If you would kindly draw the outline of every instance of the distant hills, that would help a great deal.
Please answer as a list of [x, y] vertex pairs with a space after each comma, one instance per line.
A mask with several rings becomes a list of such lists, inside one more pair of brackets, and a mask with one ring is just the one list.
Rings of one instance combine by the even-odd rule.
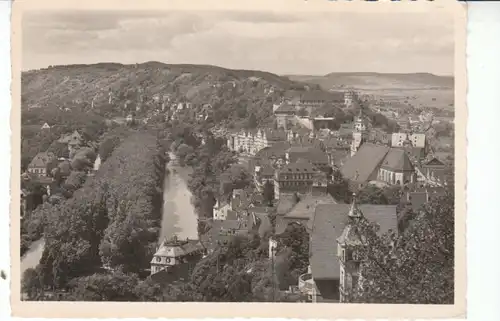
[[[106, 104], [111, 96], [113, 104], [121, 106], [129, 102], [145, 104], [158, 103], [158, 99], [166, 95], [176, 100], [186, 99], [195, 104], [205, 104], [220, 105], [225, 112], [221, 117], [233, 117], [229, 110], [244, 106], [252, 106], [247, 112], [266, 111], [259, 116], [268, 118], [272, 112], [272, 104], [278, 102], [286, 90], [304, 90], [314, 88], [328, 90], [345, 90], [351, 88], [363, 93], [391, 99], [419, 100], [421, 96], [426, 96], [422, 104], [449, 106], [453, 104], [453, 77], [444, 77], [425, 73], [411, 74], [347, 73], [331, 73], [324, 76], [290, 75], [282, 76], [267, 72], [254, 70], [234, 70], [210, 65], [168, 64], [153, 61], [139, 64], [102, 63], [85, 65], [52, 66], [48, 68], [23, 72], [21, 77], [22, 85], [21, 91], [22, 107], [70, 107], [75, 104], [89, 108], [93, 100], [95, 106]], [[245, 112], [239, 111], [239, 118], [245, 118]]]
[[417, 89], [434, 88], [451, 89], [454, 85], [454, 77], [450, 76], [440, 76], [427, 73], [413, 73], [405, 74], [387, 73], [356, 72], [352, 73], [330, 73], [324, 76], [292, 75], [286, 75], [290, 80], [317, 84], [326, 90], [334, 88], [341, 88], [350, 87], [362, 90], [393, 89], [399, 88], [406, 89]]
[[318, 85], [325, 90], [341, 90], [352, 89], [366, 96], [371, 100], [382, 104], [390, 102], [391, 106], [398, 106], [402, 108], [409, 106], [426, 107], [430, 107], [449, 110], [454, 108], [454, 77], [450, 76], [440, 76], [427, 73], [410, 73], [406, 74], [388, 73], [356, 72], [351, 73], [332, 73], [322, 76], [294, 75], [288, 75], [287, 78], [294, 81]]

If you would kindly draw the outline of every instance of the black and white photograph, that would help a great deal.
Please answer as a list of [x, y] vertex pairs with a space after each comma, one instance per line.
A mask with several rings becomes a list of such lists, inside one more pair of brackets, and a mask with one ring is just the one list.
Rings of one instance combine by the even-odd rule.
[[267, 10], [265, 6], [242, 10], [220, 6], [183, 9], [165, 6], [160, 10], [61, 8], [23, 10], [20, 61], [20, 156], [19, 175], [20, 200], [17, 235], [21, 301], [206, 302], [326, 304], [330, 303], [456, 305], [456, 172], [455, 23], [452, 9], [429, 4], [417, 10], [376, 10], [314, 10], [304, 4], [304, 10]]

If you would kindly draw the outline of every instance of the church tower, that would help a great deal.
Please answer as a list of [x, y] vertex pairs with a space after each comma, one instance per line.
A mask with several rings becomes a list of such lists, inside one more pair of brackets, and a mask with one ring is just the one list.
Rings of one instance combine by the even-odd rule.
[[348, 302], [354, 290], [359, 284], [359, 271], [361, 258], [360, 257], [357, 250], [365, 244], [364, 240], [358, 227], [358, 222], [364, 217], [356, 202], [356, 195], [353, 193], [353, 200], [347, 216], [347, 223], [341, 235], [337, 240], [338, 248], [338, 258], [340, 265], [340, 275], [339, 286], [340, 302]]
[[354, 155], [359, 149], [361, 145], [365, 142], [367, 138], [367, 134], [366, 127], [363, 115], [362, 109], [360, 109], [359, 115], [355, 117], [354, 122], [354, 130], [352, 136], [353, 134], [351, 145], [351, 153], [350, 151], [351, 156], [355, 156]]

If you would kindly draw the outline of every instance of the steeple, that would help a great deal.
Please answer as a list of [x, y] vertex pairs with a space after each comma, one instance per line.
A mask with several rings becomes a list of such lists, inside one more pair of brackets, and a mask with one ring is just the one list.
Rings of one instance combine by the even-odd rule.
[[352, 202], [348, 215], [351, 218], [359, 218], [363, 217], [363, 214], [359, 208], [356, 201], [356, 195], [357, 194], [353, 193], [353, 198]]

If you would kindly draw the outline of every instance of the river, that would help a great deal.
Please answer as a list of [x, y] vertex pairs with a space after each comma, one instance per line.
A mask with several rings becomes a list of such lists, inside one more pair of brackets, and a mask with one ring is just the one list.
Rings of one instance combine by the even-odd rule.
[[[163, 189], [164, 193], [163, 213], [161, 225], [160, 242], [166, 237], [170, 238], [175, 235], [179, 238], [184, 239], [198, 239], [197, 226], [197, 216], [191, 201], [191, 193], [188, 188], [187, 182], [192, 171], [191, 167], [181, 167], [176, 164], [176, 157], [171, 152], [170, 156], [172, 160], [167, 166], [170, 174], [165, 177]], [[44, 247], [44, 241], [40, 240], [33, 243], [30, 248], [21, 259], [21, 277], [27, 268], [35, 268], [39, 262], [42, 256]]]
[[191, 202], [191, 193], [188, 188], [187, 182], [192, 171], [191, 167], [181, 167], [177, 164], [175, 155], [170, 153], [171, 162], [166, 166], [171, 173], [166, 176], [164, 184], [164, 194], [163, 215], [160, 236], [160, 241], [167, 237], [169, 238], [175, 235], [181, 239], [198, 239], [197, 226], [197, 216], [194, 207]]

